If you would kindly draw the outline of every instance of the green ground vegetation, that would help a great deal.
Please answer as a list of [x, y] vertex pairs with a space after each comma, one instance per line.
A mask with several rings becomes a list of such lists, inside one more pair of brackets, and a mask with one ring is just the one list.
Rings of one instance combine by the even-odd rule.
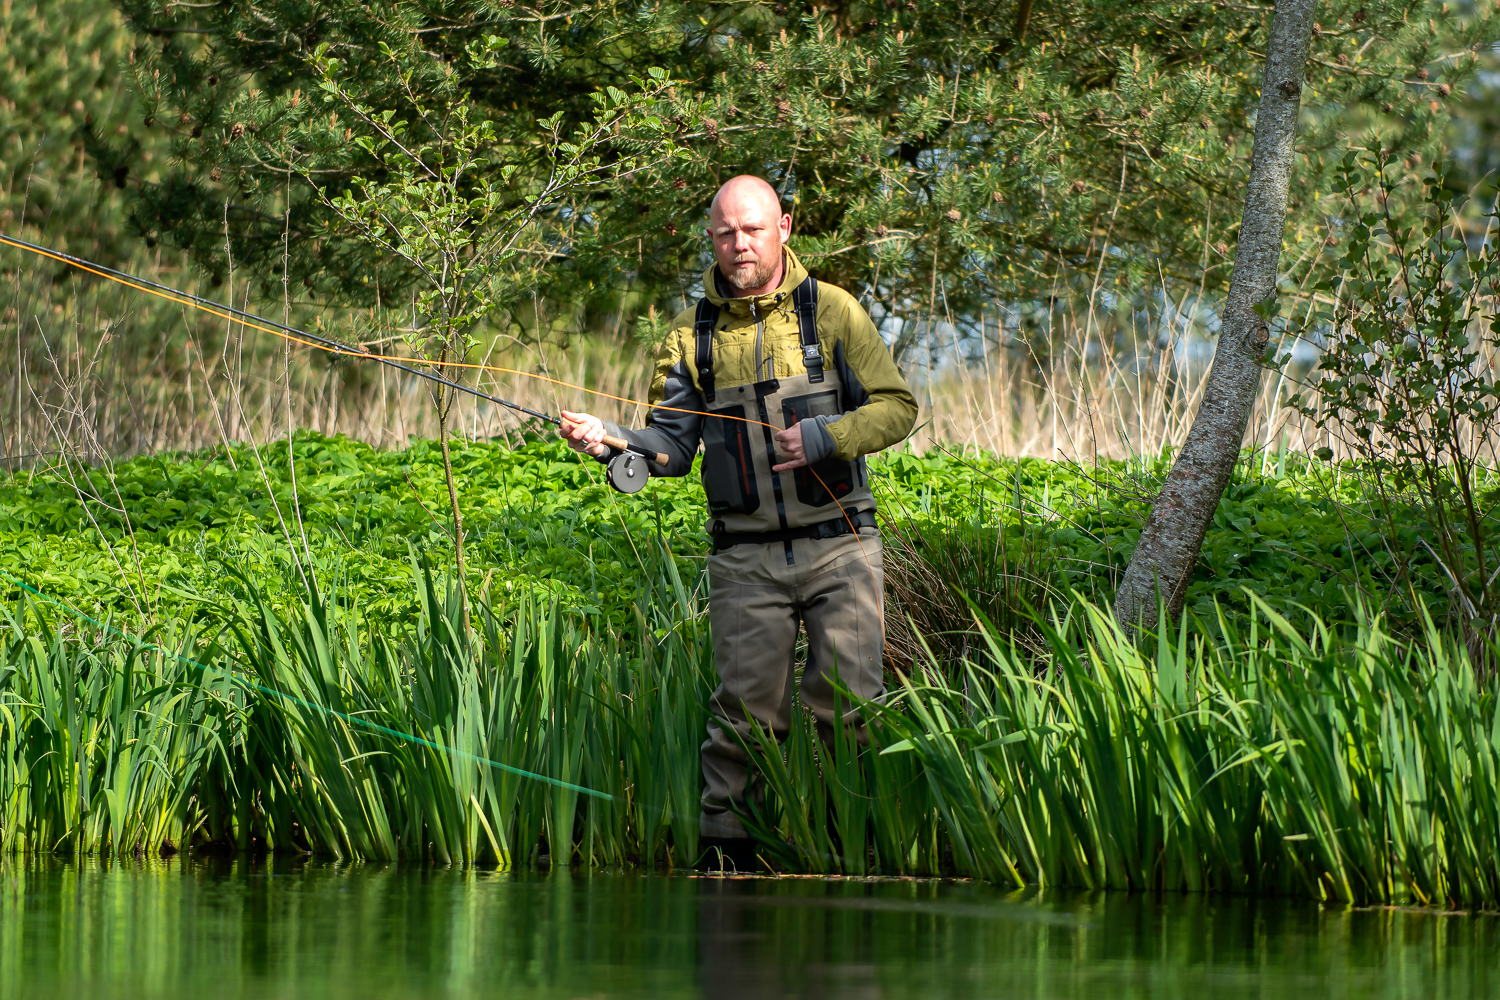
[[[647, 493], [620, 498], [556, 440], [468, 444], [456, 452], [475, 552], [466, 603], [451, 580], [440, 457], [430, 442], [387, 454], [338, 438], [303, 435], [259, 450], [219, 450], [18, 476], [0, 492], [6, 573], [24, 579], [0, 621], [0, 850], [34, 852], [304, 851], [345, 857], [495, 864], [685, 864], [697, 855], [698, 748], [715, 679], [705, 611], [701, 498], [692, 479], [654, 482]], [[1089, 468], [944, 453], [882, 455], [871, 468], [885, 514], [892, 616], [906, 621], [907, 654], [893, 665], [886, 702], [861, 705], [871, 745], [819, 730], [800, 714], [782, 742], [756, 741], [752, 823], [771, 862], [791, 871], [968, 875], [1006, 884], [1293, 893], [1346, 902], [1500, 903], [1500, 814], [1482, 790], [1494, 787], [1500, 724], [1493, 682], [1420, 606], [1442, 607], [1443, 588], [1429, 567], [1405, 558], [1363, 497], [1361, 469], [1249, 454], [1225, 499], [1181, 627], [1130, 642], [1078, 592], [1099, 593], [1127, 558], [1154, 464]], [[930, 581], [975, 600], [965, 625]], [[1390, 597], [1402, 573], [1411, 607]]]
[[[452, 551], [440, 452], [434, 443], [418, 441], [402, 452], [383, 452], [344, 438], [302, 433], [292, 443], [144, 457], [103, 467], [66, 466], [18, 475], [0, 486], [0, 568], [92, 614], [143, 628], [180, 616], [213, 617], [215, 607], [246, 595], [240, 577], [254, 578], [272, 607], [300, 607], [310, 583], [384, 622], [410, 622], [417, 611], [409, 593], [413, 553], [442, 565]], [[1075, 592], [1102, 601], [1128, 560], [1147, 508], [1144, 500], [1166, 463], [1111, 464], [1091, 467], [936, 450], [926, 455], [894, 452], [872, 458], [870, 469], [891, 550], [892, 599], [928, 633], [964, 629], [973, 621], [955, 586], [1002, 627]], [[506, 593], [554, 600], [565, 610], [601, 616], [617, 627], [634, 621], [646, 552], [665, 543], [684, 579], [696, 582], [710, 547], [697, 477], [654, 480], [645, 492], [625, 498], [606, 487], [599, 464], [580, 458], [554, 439], [535, 439], [515, 449], [494, 441], [459, 445], [453, 455], [472, 552], [468, 584], [504, 604]], [[1420, 535], [1421, 519], [1376, 504], [1361, 467], [1248, 454], [1219, 507], [1187, 603], [1205, 621], [1248, 610], [1248, 591], [1293, 620], [1308, 612], [1333, 623], [1347, 618], [1351, 594], [1360, 593], [1400, 627], [1420, 630], [1421, 607], [1443, 616], [1448, 590]]]

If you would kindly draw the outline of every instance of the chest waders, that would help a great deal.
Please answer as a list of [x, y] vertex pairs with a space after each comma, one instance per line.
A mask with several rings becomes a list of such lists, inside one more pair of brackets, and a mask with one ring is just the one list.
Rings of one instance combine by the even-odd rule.
[[[713, 347], [721, 309], [706, 301], [698, 303], [694, 327], [694, 364], [703, 400], [702, 471], [715, 550], [708, 560], [710, 624], [719, 685], [709, 700], [710, 718], [701, 752], [704, 785], [699, 835], [739, 844], [749, 834], [742, 820], [761, 799], [761, 786], [745, 749], [767, 733], [779, 743], [791, 729], [796, 703], [811, 711], [820, 728], [860, 723], [848, 694], [873, 701], [883, 697], [883, 559], [864, 459], [845, 462], [831, 456], [811, 466], [778, 473], [775, 434], [807, 418], [842, 415], [855, 409], [836, 363], [824, 356], [817, 333], [818, 283], [810, 277], [792, 291], [804, 372], [734, 386], [715, 385]], [[806, 660], [800, 678], [795, 669], [799, 634], [806, 631]], [[760, 340], [757, 336], [755, 379], [764, 376]]]
[[711, 517], [709, 528], [717, 550], [751, 542], [784, 541], [788, 566], [793, 563], [791, 540], [803, 538], [830, 538], [853, 533], [860, 526], [874, 525], [873, 503], [864, 457], [851, 462], [832, 457], [782, 474], [771, 470], [784, 459], [777, 455], [774, 435], [809, 417], [840, 415], [853, 409], [837, 370], [826, 368], [816, 329], [817, 281], [810, 276], [792, 292], [805, 372], [731, 387], [716, 387], [713, 371], [713, 339], [721, 309], [706, 299], [699, 300], [695, 320], [695, 365], [704, 402], [702, 478]]

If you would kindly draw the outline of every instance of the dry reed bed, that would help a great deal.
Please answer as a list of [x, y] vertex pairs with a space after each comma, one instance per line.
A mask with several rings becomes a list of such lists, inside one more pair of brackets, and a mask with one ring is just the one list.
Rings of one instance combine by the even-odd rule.
[[[7, 318], [14, 323], [14, 337], [0, 339], [0, 445], [15, 466], [69, 454], [93, 463], [165, 450], [194, 450], [228, 441], [258, 443], [286, 436], [290, 427], [342, 434], [388, 449], [438, 430], [424, 382], [380, 366], [288, 344], [262, 331], [177, 308], [98, 282], [52, 285], [35, 274], [16, 272]], [[1049, 328], [1044, 353], [1020, 331], [980, 326], [978, 335], [959, 341], [950, 326], [935, 323], [923, 358], [907, 357], [902, 363], [924, 407], [909, 446], [922, 451], [936, 443], [957, 444], [1000, 454], [1080, 461], [1158, 453], [1181, 444], [1201, 390], [1206, 358], [1180, 349], [1186, 334], [1176, 333], [1160, 348], [1138, 349], [1135, 337], [1100, 325], [1083, 302]], [[506, 333], [494, 336], [473, 360], [526, 373], [479, 372], [476, 384], [497, 396], [546, 412], [581, 407], [630, 425], [643, 422], [652, 366], [650, 348], [622, 335], [623, 313], [597, 318], [583, 337], [561, 335], [578, 317], [532, 322], [524, 339]], [[378, 350], [402, 351], [398, 336], [371, 330], [371, 317], [348, 311], [322, 313], [250, 298], [231, 276], [224, 287], [208, 290], [228, 302]], [[1287, 381], [1272, 377], [1256, 406], [1249, 443], [1311, 451], [1328, 440], [1278, 403]], [[459, 406], [458, 432], [469, 438], [515, 438], [524, 428], [514, 412], [468, 397]], [[184, 282], [188, 276], [167, 272], [161, 280]], [[1118, 340], [1131, 346], [1123, 350], [1101, 346]]]
[[[0, 338], [0, 451], [12, 467], [71, 456], [93, 463], [165, 450], [193, 450], [225, 442], [258, 443], [284, 437], [295, 427], [344, 434], [384, 449], [438, 432], [426, 383], [374, 363], [340, 358], [96, 280], [60, 282], [24, 261], [14, 273], [5, 318], [14, 324], [14, 337]], [[903, 368], [917, 390], [923, 411], [907, 447], [961, 446], [1003, 455], [1085, 462], [1160, 454], [1181, 446], [1197, 407], [1212, 354], [1213, 311], [1194, 293], [1161, 288], [1144, 312], [1123, 317], [1098, 295], [1076, 297], [1030, 318], [1004, 308], [963, 329], [934, 317], [914, 336], [901, 335]], [[491, 335], [472, 361], [526, 373], [471, 372], [469, 380], [490, 393], [544, 412], [581, 407], [629, 425], [643, 422], [652, 366], [651, 347], [625, 335], [626, 311], [588, 317], [538, 301], [513, 316], [514, 326]], [[1263, 451], [1344, 451], [1338, 440], [1286, 405], [1287, 396], [1308, 389], [1317, 351], [1288, 339], [1298, 350], [1285, 372], [1269, 371], [1250, 419], [1245, 445]], [[203, 290], [224, 301], [379, 351], [403, 352], [399, 332], [378, 329], [375, 315], [258, 299], [232, 271], [223, 287]], [[470, 438], [517, 439], [527, 426], [516, 414], [486, 401], [464, 398], [458, 408], [457, 432]], [[156, 262], [150, 273], [168, 284], [191, 285], [192, 278]], [[652, 311], [640, 328], [660, 331], [662, 316]]]

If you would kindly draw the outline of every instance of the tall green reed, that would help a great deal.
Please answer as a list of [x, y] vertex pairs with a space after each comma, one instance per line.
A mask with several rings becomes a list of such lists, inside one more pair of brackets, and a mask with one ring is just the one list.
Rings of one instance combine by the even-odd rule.
[[[1335, 901], [1491, 904], [1500, 899], [1500, 808], [1495, 796], [1500, 704], [1463, 652], [1430, 622], [1421, 642], [1400, 641], [1360, 609], [1358, 629], [1340, 634], [1320, 625], [1306, 636], [1261, 602], [1244, 628], [1224, 619], [1213, 632], [1180, 626], [1132, 643], [1107, 614], [1082, 601], [1043, 628], [1049, 649], [1040, 660], [979, 626], [988, 654], [954, 667], [930, 659], [880, 702], [861, 705], [873, 745], [851, 769], [843, 746], [827, 743], [806, 714], [781, 748], [761, 739], [748, 744], [775, 819], [761, 835], [788, 843], [781, 853], [814, 870], [956, 873], [1000, 882], [1143, 890], [1298, 893]], [[868, 849], [838, 833], [850, 797], [864, 794], [874, 835]]]
[[0, 849], [116, 852], [188, 845], [317, 851], [347, 857], [530, 863], [548, 853], [555, 863], [615, 864], [666, 857], [691, 862], [697, 844], [697, 752], [712, 666], [698, 602], [664, 552], [642, 595], [636, 639], [598, 633], [585, 622], [527, 598], [501, 609], [480, 601], [468, 630], [457, 590], [416, 564], [416, 589], [423, 607], [416, 627], [394, 636], [342, 606], [335, 583], [328, 596], [313, 592], [297, 613], [277, 612], [247, 576], [240, 579], [245, 598], [215, 614], [230, 623], [218, 640], [201, 647], [188, 636], [169, 649], [118, 636], [60, 638], [34, 606], [19, 605], [0, 626]]
[[[0, 619], [0, 851], [107, 850], [116, 853], [175, 846], [188, 840], [199, 826], [193, 794], [197, 785], [229, 782], [229, 748], [225, 737], [243, 710], [236, 691], [220, 677], [203, 677], [172, 656], [131, 643], [114, 643], [91, 649], [52, 630], [23, 603]], [[178, 646], [181, 655], [192, 656], [193, 645], [184, 639]]]
[[[1357, 629], [1300, 631], [1262, 603], [1251, 616], [1199, 628], [1187, 621], [1132, 642], [1098, 608], [1078, 601], [1013, 645], [979, 619], [983, 653], [953, 665], [930, 652], [878, 702], [855, 703], [864, 725], [822, 730], [802, 711], [783, 743], [760, 731], [745, 742], [754, 767], [749, 823], [782, 866], [819, 873], [963, 875], [1005, 883], [1153, 890], [1297, 893], [1341, 902], [1500, 903], [1500, 805], [1495, 796], [1500, 714], [1495, 688], [1431, 622], [1419, 642], [1395, 637], [1359, 608]], [[248, 580], [216, 639], [164, 632], [142, 641], [51, 627], [36, 607], [22, 602], [0, 619], [0, 850], [125, 852], [211, 846], [464, 863], [690, 864], [697, 857], [698, 756], [714, 669], [699, 593], [665, 556], [650, 565], [631, 634], [612, 634], [530, 598], [499, 606], [477, 599], [468, 629], [457, 591], [414, 560], [414, 584], [423, 606], [415, 627], [390, 630], [340, 603], [336, 581], [293, 613], [272, 609]]]
[[[526, 599], [505, 612], [479, 601], [473, 631], [464, 628], [460, 595], [421, 569], [417, 585], [425, 603], [419, 625], [398, 644], [372, 631], [362, 642], [353, 616], [336, 617], [315, 598], [292, 628], [262, 603], [239, 613], [233, 631], [260, 684], [291, 696], [268, 699], [267, 741], [289, 749], [295, 777], [268, 775], [293, 792], [307, 848], [360, 857], [430, 856], [440, 861], [532, 862], [545, 850], [555, 862], [609, 864], [658, 857], [669, 836], [680, 858], [696, 850], [696, 763], [711, 665], [692, 598], [667, 558], [655, 584], [641, 604], [637, 639], [598, 634], [582, 621]], [[265, 783], [256, 791], [262, 801], [278, 791]], [[656, 608], [687, 609], [672, 621]], [[410, 734], [422, 743], [392, 738], [391, 732]]]

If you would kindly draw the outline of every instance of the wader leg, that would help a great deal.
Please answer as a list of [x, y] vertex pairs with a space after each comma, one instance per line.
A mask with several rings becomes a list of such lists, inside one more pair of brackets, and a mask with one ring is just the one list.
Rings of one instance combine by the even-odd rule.
[[793, 661], [799, 622], [790, 587], [768, 574], [764, 550], [771, 549], [784, 561], [781, 544], [737, 546], [710, 558], [710, 616], [716, 664], [722, 682], [710, 701], [711, 717], [701, 752], [704, 783], [700, 829], [702, 836], [733, 838], [749, 835], [729, 807], [744, 802], [749, 758], [723, 726], [732, 726], [749, 742], [752, 731], [746, 719], [746, 710], [780, 742], [788, 731], [793, 683]]
[[[829, 563], [829, 568], [813, 574], [799, 591], [808, 639], [807, 662], [802, 676], [800, 700], [813, 712], [826, 739], [834, 721], [835, 691], [831, 681], [835, 670], [849, 691], [863, 699], [876, 700], [883, 694], [883, 569], [881, 539], [875, 528], [865, 528], [857, 539], [853, 536], [806, 542], [808, 546], [826, 547], [818, 561]], [[843, 700], [844, 719], [857, 722], [858, 715], [846, 696]], [[862, 727], [857, 737], [863, 742], [866, 738]]]

